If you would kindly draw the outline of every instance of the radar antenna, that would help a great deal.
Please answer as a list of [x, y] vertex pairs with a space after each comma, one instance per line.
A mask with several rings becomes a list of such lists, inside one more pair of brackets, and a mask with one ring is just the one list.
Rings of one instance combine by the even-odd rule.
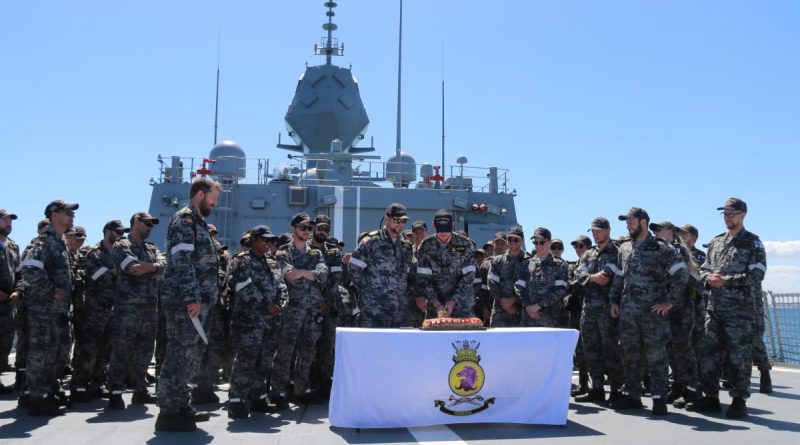
[[332, 18], [336, 15], [333, 9], [339, 5], [333, 1], [327, 1], [323, 5], [328, 8], [326, 15], [328, 18], [328, 22], [323, 24], [322, 27], [327, 32], [327, 36], [322, 38], [322, 45], [316, 44], [314, 45], [315, 55], [326, 55], [326, 64], [331, 65], [331, 56], [342, 56], [344, 52], [344, 44], [339, 45], [338, 40], [332, 36], [332, 32], [338, 29], [338, 26], [332, 22]]
[[219, 91], [220, 68], [221, 38], [221, 28], [218, 28], [218, 54], [216, 78], [215, 108], [214, 127], [214, 147], [217, 143], [218, 117]]

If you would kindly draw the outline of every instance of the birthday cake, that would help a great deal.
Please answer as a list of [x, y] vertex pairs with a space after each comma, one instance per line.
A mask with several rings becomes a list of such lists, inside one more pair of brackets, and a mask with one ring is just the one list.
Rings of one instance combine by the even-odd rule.
[[482, 320], [476, 317], [470, 318], [433, 318], [424, 320], [422, 326], [421, 330], [481, 330], [485, 329]]

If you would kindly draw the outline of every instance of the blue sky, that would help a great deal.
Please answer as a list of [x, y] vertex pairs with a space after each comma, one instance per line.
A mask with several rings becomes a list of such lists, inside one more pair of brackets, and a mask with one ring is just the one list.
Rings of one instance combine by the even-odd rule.
[[[447, 93], [447, 159], [466, 154], [471, 165], [507, 167], [517, 192], [518, 219], [529, 230], [544, 225], [567, 241], [582, 233], [595, 215], [615, 216], [635, 205], [647, 208], [653, 219], [696, 224], [704, 241], [725, 230], [716, 208], [729, 196], [739, 196], [750, 204], [746, 226], [769, 243], [767, 289], [800, 292], [800, 237], [797, 232], [800, 148], [800, 3], [793, 1], [495, 1], [404, 1], [403, 149], [412, 152], [418, 162], [439, 160], [442, 45]], [[250, 155], [282, 160], [286, 153], [275, 148], [278, 132], [285, 132], [283, 117], [305, 63], [325, 63], [312, 52], [323, 33], [323, 1], [84, 1], [3, 2], [0, 6], [3, 65], [0, 77], [0, 142], [3, 147], [3, 206], [19, 215], [12, 237], [23, 243], [30, 239], [46, 203], [58, 197], [82, 204], [75, 222], [88, 228], [92, 242], [100, 237], [103, 223], [148, 207], [151, 190], [147, 182], [158, 175], [156, 155], [205, 156], [212, 145], [218, 28], [222, 35], [220, 122], [220, 139], [236, 139]], [[371, 121], [368, 133], [383, 156], [392, 154], [395, 142], [397, 1], [341, 0], [336, 10], [337, 36], [346, 46], [340, 65], [352, 65]], [[613, 222], [613, 235], [624, 234], [624, 223]]]

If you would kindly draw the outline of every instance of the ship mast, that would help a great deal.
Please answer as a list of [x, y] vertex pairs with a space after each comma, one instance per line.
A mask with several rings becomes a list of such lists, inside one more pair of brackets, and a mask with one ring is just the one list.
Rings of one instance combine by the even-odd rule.
[[402, 16], [403, 2], [400, 0], [399, 32], [398, 47], [398, 75], [397, 98], [396, 147], [396, 157], [399, 159], [401, 155], [401, 77], [402, 55]]
[[327, 33], [327, 37], [323, 37], [323, 41], [321, 45], [315, 45], [315, 55], [320, 55], [324, 54], [326, 57], [326, 65], [331, 65], [332, 56], [342, 56], [344, 52], [344, 45], [338, 45], [337, 39], [332, 36], [333, 31], [337, 30], [338, 26], [332, 22], [332, 18], [336, 15], [333, 9], [339, 5], [333, 1], [327, 1], [323, 5], [328, 8], [326, 15], [328, 18], [328, 22], [323, 24], [322, 27]]

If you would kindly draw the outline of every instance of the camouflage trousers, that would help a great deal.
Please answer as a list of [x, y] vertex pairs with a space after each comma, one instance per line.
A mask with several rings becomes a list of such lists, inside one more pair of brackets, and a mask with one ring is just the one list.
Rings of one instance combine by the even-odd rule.
[[290, 372], [292, 368], [292, 359], [296, 351], [296, 361], [294, 365], [294, 390], [297, 395], [308, 389], [309, 373], [313, 358], [316, 345], [322, 333], [321, 314], [313, 308], [320, 305], [306, 304], [302, 302], [290, 302], [282, 309], [281, 322], [271, 377], [272, 390], [274, 394], [286, 391], [290, 378]]
[[390, 327], [400, 327], [407, 322], [407, 311], [405, 303], [406, 298], [385, 298], [380, 300], [370, 300], [362, 299], [360, 303], [358, 319], [359, 326], [365, 328]]
[[28, 300], [29, 349], [26, 367], [26, 383], [32, 399], [42, 398], [54, 393], [58, 389], [57, 384], [64, 366], [63, 355], [63, 345], [68, 342], [68, 299], [57, 300], [51, 295], [37, 296]]
[[535, 320], [532, 318], [523, 310], [520, 317], [521, 318], [519, 326], [524, 327], [542, 327], [555, 328], [559, 327], [560, 313], [558, 305], [541, 309], [539, 313], [540, 317]]
[[335, 351], [335, 340], [337, 324], [337, 319], [333, 317], [326, 317], [322, 325], [322, 332], [318, 344], [316, 361], [318, 362], [319, 370], [319, 374], [318, 378], [320, 384], [332, 379], [333, 374]]
[[70, 384], [71, 388], [86, 388], [91, 383], [99, 386], [105, 382], [105, 369], [110, 360], [111, 346], [110, 337], [113, 300], [102, 300], [97, 298], [87, 300], [80, 311], [76, 313], [75, 325], [76, 329], [76, 339], [72, 365], [73, 369], [73, 374]]
[[705, 330], [701, 345], [703, 357], [701, 364], [701, 389], [707, 396], [718, 397], [719, 391], [719, 380], [722, 372], [724, 355], [727, 351], [727, 367], [729, 374], [729, 382], [733, 385], [729, 392], [731, 397], [749, 398], [750, 392], [750, 381], [752, 370], [752, 348], [754, 328], [753, 311], [745, 304], [729, 304], [725, 306], [719, 305], [712, 311], [708, 311], [705, 320]]
[[271, 370], [273, 358], [275, 351], [275, 335], [279, 326], [280, 316], [270, 317], [265, 310], [250, 302], [245, 302], [240, 299], [235, 304], [232, 311], [231, 328], [231, 345], [235, 345], [229, 390], [229, 399], [242, 398], [255, 398], [268, 393], [266, 386], [266, 380]]
[[108, 369], [108, 379], [109, 387], [112, 392], [124, 390], [126, 378], [130, 377], [134, 392], [146, 391], [147, 387], [146, 374], [152, 357], [156, 331], [157, 315], [155, 304], [118, 304], [113, 308], [112, 350], [110, 363]]
[[610, 316], [608, 306], [596, 308], [583, 307], [580, 327], [584, 356], [588, 366], [593, 388], [603, 388], [604, 374], [608, 374], [612, 389], [620, 389], [624, 381], [624, 371], [620, 359], [618, 340], [616, 333], [613, 327], [613, 321]]
[[209, 341], [198, 372], [195, 378], [195, 382], [198, 387], [205, 388], [211, 388], [216, 382], [220, 370], [225, 362], [224, 358], [229, 347], [229, 335], [228, 330], [225, 325], [225, 308], [218, 303], [210, 308], [206, 323], [208, 326], [208, 339]]
[[14, 314], [14, 308], [15, 304], [6, 300], [4, 301], [0, 301], [0, 366], [5, 366], [8, 362], [8, 358], [12, 348], [15, 333]]
[[492, 308], [490, 318], [490, 326], [494, 328], [497, 327], [519, 327], [521, 322], [521, 317], [519, 312], [512, 314], [507, 313], [495, 299]]
[[691, 300], [686, 303], [673, 308], [669, 313], [671, 336], [669, 344], [670, 352], [670, 366], [673, 372], [674, 383], [680, 387], [696, 389], [699, 382], [699, 377], [695, 351], [692, 338], [694, 330], [694, 317], [695, 305]]
[[[164, 360], [158, 382], [158, 404], [162, 413], [177, 413], [179, 409], [190, 405], [191, 391], [189, 384], [193, 379], [198, 371], [206, 346], [196, 330], [187, 312], [186, 306], [180, 302], [173, 303], [163, 299], [161, 303], [165, 319], [165, 338], [167, 339]], [[205, 322], [210, 308], [208, 303], [202, 303], [199, 318], [207, 337], [209, 328]]]
[[[582, 373], [588, 373], [588, 364], [585, 356], [583, 344], [582, 335], [579, 335], [578, 341], [576, 345], [573, 361], [575, 367]], [[569, 310], [569, 319], [568, 328], [577, 330], [580, 332], [581, 328], [582, 310], [577, 311]]]
[[159, 376], [162, 368], [166, 349], [166, 320], [163, 308], [160, 301], [157, 306], [157, 320], [156, 335], [154, 356], [155, 366], [155, 377]]
[[752, 349], [752, 357], [753, 363], [760, 371], [764, 371], [772, 369], [768, 356], [765, 343], [764, 344], [765, 321], [763, 303], [763, 298], [755, 298], [754, 306], [755, 310], [754, 329], [754, 333]]
[[30, 337], [29, 332], [28, 311], [27, 306], [27, 299], [23, 299], [18, 302], [16, 307], [15, 322], [17, 341], [16, 347], [15, 366], [18, 371], [26, 371], [27, 360], [29, 349], [29, 341]]
[[619, 339], [625, 373], [625, 385], [623, 393], [635, 398], [641, 397], [641, 382], [643, 359], [645, 360], [650, 380], [650, 388], [653, 398], [666, 398], [669, 386], [668, 379], [668, 368], [667, 345], [671, 335], [669, 318], [652, 312], [649, 304], [645, 305], [630, 304], [623, 301], [620, 314]]

